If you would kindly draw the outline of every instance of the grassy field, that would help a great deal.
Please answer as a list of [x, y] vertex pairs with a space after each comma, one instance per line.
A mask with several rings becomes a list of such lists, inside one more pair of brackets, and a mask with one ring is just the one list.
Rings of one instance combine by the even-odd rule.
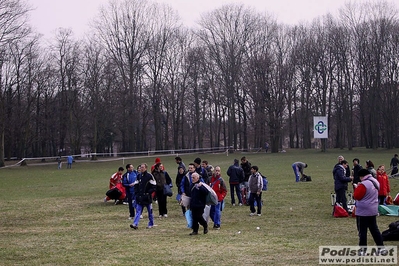
[[[324, 153], [316, 150], [289, 150], [285, 153], [271, 154], [258, 153], [244, 154], [202, 154], [198, 156], [209, 161], [213, 166], [220, 165], [227, 181], [226, 170], [234, 159], [246, 155], [252, 165], [258, 165], [261, 172], [269, 178], [269, 189], [263, 196], [264, 204], [261, 217], [249, 217], [249, 206], [231, 206], [229, 192], [226, 201], [226, 206], [222, 214], [222, 225], [219, 231], [211, 229], [207, 235], [189, 236], [190, 232], [174, 197], [168, 199], [168, 218], [155, 218], [156, 228], [145, 229], [148, 220], [145, 212], [137, 230], [129, 229], [128, 209], [126, 205], [115, 205], [103, 202], [110, 175], [130, 161], [135, 166], [142, 162], [152, 164], [155, 157], [136, 158], [110, 162], [75, 162], [72, 169], [58, 169], [55, 163], [42, 166], [32, 165], [0, 169], [0, 211], [0, 265], [242, 265], [318, 265], [318, 247], [322, 245], [357, 245], [358, 239], [354, 218], [333, 218], [330, 195], [333, 191], [332, 169], [337, 160], [337, 156], [342, 153], [349, 162], [357, 156], [363, 166], [366, 159], [372, 160], [376, 166], [380, 164], [389, 165], [390, 159], [397, 150], [377, 150], [356, 149], [352, 151], [342, 150], [330, 150]], [[303, 161], [309, 165], [305, 172], [312, 177], [312, 182], [296, 183], [291, 164], [296, 161]], [[173, 155], [160, 157], [174, 181], [177, 170]], [[398, 217], [379, 216], [378, 223], [381, 231], [385, 230], [390, 222], [398, 220]], [[391, 179], [391, 193], [394, 197], [399, 191], [399, 179]], [[183, 160], [187, 165], [198, 155], [182, 155]], [[154, 216], [158, 216], [158, 207], [154, 203]], [[388, 245], [397, 245], [397, 242], [387, 242]], [[370, 234], [369, 245], [374, 245]]]

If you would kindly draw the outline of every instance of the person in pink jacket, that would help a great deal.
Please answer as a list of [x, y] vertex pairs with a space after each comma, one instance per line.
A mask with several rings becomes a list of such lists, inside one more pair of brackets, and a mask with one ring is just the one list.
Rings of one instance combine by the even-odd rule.
[[390, 186], [388, 177], [386, 172], [385, 171], [385, 167], [384, 165], [380, 165], [377, 170], [377, 180], [380, 184], [380, 187], [378, 192], [378, 196], [379, 204], [382, 205], [383, 205], [387, 196], [389, 195], [390, 191]]

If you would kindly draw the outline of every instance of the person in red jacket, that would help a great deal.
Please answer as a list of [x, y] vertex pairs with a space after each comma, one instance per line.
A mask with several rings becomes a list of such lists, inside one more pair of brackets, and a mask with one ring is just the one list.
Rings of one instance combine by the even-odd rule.
[[227, 193], [227, 189], [224, 181], [222, 177], [221, 176], [221, 170], [220, 166], [216, 166], [213, 173], [210, 181], [210, 185], [216, 193], [216, 194], [218, 198], [218, 204], [216, 205], [212, 205], [210, 211], [210, 216], [214, 224], [213, 228], [217, 230], [221, 229], [220, 228], [221, 222], [221, 213], [222, 209], [223, 201]]
[[389, 195], [390, 191], [390, 185], [388, 177], [386, 172], [385, 171], [385, 165], [380, 165], [377, 170], [377, 180], [380, 184], [380, 188], [378, 192], [378, 196], [379, 204], [382, 205], [383, 205], [387, 196]]
[[106, 202], [112, 199], [116, 200], [115, 201], [115, 204], [122, 204], [126, 196], [126, 192], [125, 189], [122, 184], [122, 176], [124, 169], [123, 167], [119, 167], [117, 172], [111, 176], [111, 177], [109, 181], [109, 189], [111, 190], [115, 188], [117, 188], [121, 193], [120, 197], [116, 198], [111, 198], [108, 196], [107, 195], [104, 199], [104, 202]]
[[[151, 172], [153, 172], [155, 168], [156, 165], [160, 163], [161, 163], [161, 159], [157, 157], [156, 159], [155, 157], [155, 162], [151, 167]], [[160, 170], [165, 171], [165, 169], [163, 165], [163, 163], [160, 169]]]

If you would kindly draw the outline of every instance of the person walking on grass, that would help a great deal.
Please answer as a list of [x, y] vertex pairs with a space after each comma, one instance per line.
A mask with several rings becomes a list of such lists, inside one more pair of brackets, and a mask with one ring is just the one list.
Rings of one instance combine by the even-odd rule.
[[127, 164], [126, 167], [127, 172], [122, 176], [122, 183], [125, 188], [127, 197], [128, 198], [129, 214], [129, 219], [132, 220], [134, 219], [135, 215], [136, 202], [135, 201], [135, 194], [134, 185], [137, 178], [137, 172], [134, 168], [132, 164]]
[[227, 193], [227, 189], [224, 181], [221, 175], [221, 170], [220, 166], [216, 166], [210, 180], [210, 185], [215, 192], [218, 198], [218, 204], [214, 205], [211, 205], [210, 214], [210, 216], [214, 224], [213, 228], [217, 230], [220, 229], [221, 223], [221, 215], [223, 202], [225, 197]]
[[204, 210], [206, 203], [206, 197], [209, 192], [207, 188], [204, 187], [200, 181], [200, 175], [196, 172], [192, 174], [192, 183], [190, 186], [191, 195], [190, 208], [192, 212], [192, 219], [193, 217], [192, 227], [193, 231], [189, 235], [198, 235], [199, 224], [203, 226], [204, 230], [204, 234], [208, 234], [208, 225], [206, 221], [203, 216]]
[[[262, 202], [262, 193], [263, 181], [262, 176], [259, 172], [258, 173], [259, 169], [257, 166], [252, 166], [251, 169], [251, 175], [248, 182], [249, 188], [249, 194], [250, 194], [249, 198], [250, 212], [251, 210], [250, 216], [252, 216], [256, 215], [261, 216]], [[256, 201], [257, 206], [257, 211], [256, 213], [255, 206], [254, 207]]]
[[167, 195], [164, 194], [164, 185], [172, 186], [172, 181], [169, 175], [166, 171], [163, 171], [164, 167], [163, 167], [162, 163], [157, 163], [154, 168], [155, 169], [151, 172], [156, 181], [156, 197], [158, 201], [159, 213], [159, 218], [165, 217], [165, 219], [168, 215], [167, 214]]
[[144, 163], [141, 166], [141, 173], [137, 177], [136, 181], [134, 183], [135, 196], [136, 204], [136, 214], [133, 223], [129, 226], [137, 231], [139, 223], [142, 214], [143, 208], [145, 207], [147, 208], [149, 221], [146, 228], [149, 229], [153, 228], [154, 224], [153, 212], [152, 205], [152, 198], [151, 194], [156, 191], [156, 183], [155, 179], [151, 174], [147, 172], [148, 165]]

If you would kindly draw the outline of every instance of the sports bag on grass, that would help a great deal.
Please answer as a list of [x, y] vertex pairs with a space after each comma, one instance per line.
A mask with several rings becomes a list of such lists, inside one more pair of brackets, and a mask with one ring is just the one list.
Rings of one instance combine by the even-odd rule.
[[344, 217], [348, 217], [349, 215], [347, 211], [338, 203], [337, 202], [334, 206], [333, 212], [333, 216], [337, 218]]
[[389, 229], [382, 232], [382, 235], [383, 241], [399, 241], [399, 221], [397, 221], [389, 224]]
[[113, 187], [113, 188], [109, 190], [106, 192], [106, 196], [107, 196], [111, 199], [117, 200], [118, 199], [119, 199], [122, 194], [122, 193], [117, 187]]

